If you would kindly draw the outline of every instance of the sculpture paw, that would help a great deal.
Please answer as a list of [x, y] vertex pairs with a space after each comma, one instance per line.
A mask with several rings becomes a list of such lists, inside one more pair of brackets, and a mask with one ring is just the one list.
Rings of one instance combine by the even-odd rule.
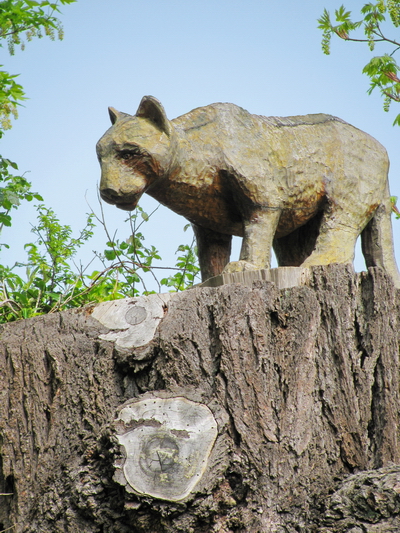
[[240, 261], [235, 261], [228, 263], [225, 267], [223, 271], [223, 273], [232, 273], [237, 272], [250, 271], [259, 270], [259, 268], [253, 264], [248, 262], [239, 260]]

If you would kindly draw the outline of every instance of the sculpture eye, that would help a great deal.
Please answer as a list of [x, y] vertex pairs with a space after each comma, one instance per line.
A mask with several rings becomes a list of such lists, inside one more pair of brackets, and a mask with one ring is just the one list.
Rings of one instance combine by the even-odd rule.
[[132, 148], [134, 149], [124, 150], [120, 151], [118, 155], [119, 155], [119, 158], [124, 160], [127, 161], [134, 159], [136, 157], [140, 156], [140, 150], [137, 148]]

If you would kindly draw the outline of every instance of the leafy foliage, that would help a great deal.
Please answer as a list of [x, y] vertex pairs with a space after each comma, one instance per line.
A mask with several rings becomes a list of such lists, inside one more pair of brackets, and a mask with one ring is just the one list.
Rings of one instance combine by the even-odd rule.
[[[20, 45], [23, 50], [25, 43], [22, 36], [24, 32], [27, 42], [36, 37], [41, 38], [44, 34], [54, 40], [56, 32], [59, 39], [63, 38], [63, 32], [61, 23], [54, 15], [59, 12], [59, 4], [70, 4], [76, 0], [57, 0], [53, 2], [46, 0], [39, 1], [29, 0], [2, 0], [0, 4], [0, 40], [7, 40], [10, 54], [14, 54], [16, 45]], [[0, 233], [4, 226], [11, 226], [11, 209], [17, 208], [22, 200], [42, 199], [39, 194], [31, 191], [31, 184], [22, 176], [15, 176], [10, 173], [10, 168], [18, 170], [17, 164], [4, 157], [0, 156]], [[4, 70], [0, 70], [0, 139], [5, 131], [11, 128], [11, 117], [17, 118], [18, 114], [17, 108], [26, 99], [23, 87], [16, 82], [17, 75], [12, 75]]]
[[400, 212], [396, 204], [398, 198], [396, 196], [392, 196], [394, 197], [391, 197], [392, 211], [395, 215], [396, 219], [400, 220]]
[[35, 37], [41, 38], [45, 35], [54, 40], [57, 34], [58, 39], [62, 40], [64, 34], [62, 25], [58, 18], [55, 17], [55, 13], [60, 13], [59, 4], [71, 4], [76, 0], [57, 0], [53, 2], [46, 0], [39, 1], [31, 0], [4, 0], [0, 2], [0, 39], [7, 39], [9, 51], [11, 55], [15, 53], [15, 46], [20, 46], [22, 50], [25, 48], [25, 42], [21, 34], [25, 34], [26, 41], [30, 41]]
[[[17, 170], [18, 166], [10, 160], [0, 157], [0, 184], [2, 185], [0, 188], [0, 235], [4, 226], [11, 226], [12, 222], [10, 211], [16, 209], [22, 200], [32, 201], [34, 198], [40, 201], [44, 199], [38, 194], [31, 191], [31, 184], [22, 176], [17, 176], [10, 174], [9, 167]], [[0, 242], [0, 252], [3, 245], [6, 248], [10, 247], [6, 244]]]
[[[173, 275], [167, 278], [163, 278], [160, 283], [165, 286], [171, 287], [177, 291], [184, 290], [187, 288], [192, 287], [195, 282], [200, 270], [198, 264], [195, 243], [195, 239], [194, 236], [191, 245], [180, 245], [176, 253], [180, 254], [177, 259], [176, 266], [180, 270]], [[184, 229], [186, 231], [190, 224], [187, 224]]]
[[17, 118], [18, 114], [17, 107], [21, 101], [25, 100], [24, 92], [22, 86], [15, 82], [16, 75], [10, 75], [7, 71], [0, 70], [0, 138], [2, 137], [4, 130], [11, 129], [11, 117]]
[[[70, 226], [61, 224], [53, 210], [41, 204], [37, 206], [38, 222], [32, 229], [37, 241], [26, 244], [27, 258], [26, 263], [17, 263], [11, 268], [0, 265], [0, 322], [7, 322], [85, 305], [91, 302], [98, 302], [151, 293], [147, 289], [143, 274], [150, 273], [157, 282], [160, 290], [162, 285], [177, 290], [183, 290], [193, 285], [199, 272], [194, 245], [180, 245], [176, 266], [172, 268], [176, 273], [158, 282], [154, 271], [165, 268], [153, 264], [161, 258], [155, 246], [145, 246], [145, 238], [141, 230], [142, 224], [149, 220], [149, 216], [139, 207], [129, 217], [132, 234], [127, 240], [123, 241], [110, 237], [103, 216], [98, 217], [92, 213], [88, 215], [85, 226], [77, 238], [73, 237]], [[95, 253], [104, 268], [87, 273], [88, 267], [77, 266], [74, 262], [78, 251], [92, 237], [96, 219], [104, 226], [108, 240], [103, 254]], [[19, 273], [22, 268], [25, 272], [24, 276]]]
[[[375, 88], [379, 89], [384, 99], [383, 107], [385, 111], [389, 110], [391, 102], [400, 102], [400, 67], [396, 62], [393, 56], [400, 48], [400, 42], [386, 36], [383, 31], [383, 25], [387, 19], [387, 15], [396, 29], [400, 26], [400, 0], [375, 0], [364, 5], [361, 10], [362, 20], [352, 21], [351, 14], [343, 5], [335, 11], [335, 17], [336, 25], [332, 23], [329, 12], [325, 9], [322, 16], [318, 19], [319, 27], [323, 32], [322, 49], [325, 54], [330, 54], [331, 36], [335, 35], [344, 40], [349, 41], [367, 43], [370, 50], [374, 51], [376, 44], [381, 43], [389, 44], [392, 48], [391, 53], [373, 57], [369, 63], [364, 67], [363, 71], [370, 79], [369, 95]], [[364, 32], [365, 38], [355, 37], [353, 33], [362, 27]], [[400, 125], [400, 113], [394, 119], [394, 125]]]
[[[25, 40], [30, 41], [35, 37], [42, 38], [45, 34], [54, 41], [56, 34], [59, 39], [63, 39], [63, 30], [61, 22], [55, 17], [55, 13], [59, 13], [59, 4], [71, 4], [76, 0], [59, 0], [52, 2], [45, 0], [40, 1], [28, 0], [2, 0], [0, 4], [0, 41], [6, 39], [10, 55], [14, 55], [16, 46], [20, 46], [23, 51], [25, 47]], [[6, 71], [0, 69], [0, 138], [3, 131], [11, 127], [10, 117], [17, 118], [17, 106], [26, 99], [22, 86], [15, 81], [16, 75], [12, 75]]]
[[[61, 223], [52, 209], [40, 203], [37, 207], [37, 224], [32, 230], [37, 240], [25, 245], [27, 260], [23, 263], [17, 263], [12, 267], [0, 265], [0, 322], [6, 322], [84, 305], [90, 303], [138, 295], [140, 286], [144, 294], [148, 293], [144, 279], [145, 274], [150, 273], [157, 282], [160, 290], [162, 285], [178, 290], [182, 290], [193, 284], [199, 271], [193, 241], [191, 246], [179, 246], [177, 264], [173, 269], [176, 273], [158, 282], [154, 273], [155, 269], [162, 268], [153, 263], [161, 259], [155, 246], [147, 246], [140, 227], [150, 218], [140, 207], [129, 216], [131, 235], [125, 242], [110, 236], [102, 213], [100, 218], [92, 213], [88, 215], [85, 226], [77, 237], [73, 237], [71, 227]], [[7, 39], [9, 54], [14, 54], [17, 45], [24, 49], [26, 41], [47, 36], [51, 39], [63, 39], [63, 27], [54, 14], [59, 13], [59, 4], [72, 4], [75, 0], [40, 1], [30, 0], [0, 0], [0, 39]], [[13, 175], [9, 169], [19, 170], [17, 164], [0, 155], [0, 232], [12, 224], [12, 210], [17, 208], [22, 201], [43, 200], [39, 193], [31, 191], [31, 184], [22, 176]], [[16, 76], [0, 69], [0, 139], [11, 126], [11, 117], [18, 118], [17, 107], [26, 99], [23, 88], [15, 80]], [[98, 258], [104, 269], [87, 274], [88, 267], [77, 266], [74, 262], [79, 249], [92, 237], [96, 218], [107, 233], [107, 247], [102, 254], [96, 253], [93, 259]], [[9, 248], [8, 244], [0, 243], [0, 247]]]
[[[22, 264], [18, 263], [12, 268], [0, 266], [0, 277], [2, 285], [2, 310], [0, 320], [7, 321], [19, 318], [26, 318], [58, 309], [62, 304], [67, 305], [70, 300], [77, 296], [77, 292], [80, 288], [79, 278], [73, 273], [69, 261], [75, 256], [78, 249], [92, 234], [92, 217], [88, 217], [86, 226], [77, 239], [71, 237], [71, 227], [61, 225], [54, 212], [42, 204], [38, 208], [38, 225], [31, 230], [38, 238], [36, 242], [26, 244], [28, 259], [26, 263]], [[14, 271], [18, 267], [24, 267], [26, 271], [25, 279]]]

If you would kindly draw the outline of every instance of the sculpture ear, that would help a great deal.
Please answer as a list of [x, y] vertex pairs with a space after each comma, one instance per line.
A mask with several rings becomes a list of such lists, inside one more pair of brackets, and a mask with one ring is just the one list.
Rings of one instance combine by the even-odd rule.
[[171, 126], [170, 122], [167, 117], [164, 109], [160, 101], [152, 96], [144, 96], [141, 101], [136, 114], [137, 117], [145, 118], [152, 122], [157, 128], [164, 132], [169, 136], [171, 132]]
[[108, 110], [111, 122], [114, 125], [117, 120], [121, 117], [122, 113], [121, 113], [112, 107], [108, 107]]

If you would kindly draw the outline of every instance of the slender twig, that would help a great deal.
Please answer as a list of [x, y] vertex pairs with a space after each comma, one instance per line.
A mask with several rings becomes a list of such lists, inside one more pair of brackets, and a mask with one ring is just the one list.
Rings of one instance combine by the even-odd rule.
[[42, 292], [39, 288], [37, 299], [36, 298], [35, 311], [34, 310], [35, 314], [39, 308], [40, 304], [40, 301], [42, 296]]
[[16, 526], [17, 525], [13, 525], [9, 527], [9, 528], [1, 530], [0, 533], [6, 533], [7, 531], [11, 531], [10, 530], [15, 528]]
[[[161, 204], [158, 204], [156, 208], [148, 215], [148, 219], [160, 208]], [[143, 223], [147, 221], [144, 219], [143, 219], [136, 228], [136, 231], [139, 230]], [[131, 218], [130, 216], [129, 218]]]
[[[342, 39], [347, 41], [360, 42], [365, 42], [367, 43], [372, 41], [368, 39], [360, 39], [352, 38], [348, 36], [344, 36], [335, 31], [336, 35], [337, 35]], [[376, 39], [372, 39], [373, 42], [389, 42], [395, 45], [399, 47], [394, 51], [397, 51], [400, 47], [400, 43], [397, 42], [387, 38], [383, 37], [384, 38]]]
[[[187, 268], [189, 263], [189, 258], [191, 250], [192, 251], [195, 241], [195, 237], [193, 237], [192, 242], [190, 246], [189, 252], [186, 257], [186, 260], [184, 268], [182, 272], [182, 275], [181, 282], [178, 287], [178, 290], [180, 290], [182, 285], [184, 282], [184, 280]], [[193, 281], [192, 284], [193, 286]]]
[[[374, 42], [382, 42], [384, 41], [393, 44], [398, 47], [392, 54], [400, 47], [400, 43], [394, 40], [385, 37], [379, 25], [380, 24], [376, 24], [376, 30], [372, 30], [372, 34], [376, 35], [379, 37], [378, 39], [374, 38], [372, 40]], [[332, 28], [336, 35], [337, 35], [342, 39], [347, 41], [358, 42], [371, 42], [372, 39], [360, 39], [349, 37], [347, 33], [346, 34], [342, 34], [333, 28]]]
[[397, 96], [384, 90], [382, 90], [383, 94], [384, 94], [391, 99], [397, 102], [400, 102], [400, 97]]
[[96, 258], [96, 254], [83, 269], [82, 264], [78, 267], [74, 260], [73, 263], [75, 267], [79, 272], [79, 274], [83, 281], [83, 275], [84, 273], [89, 267], [95, 259]]
[[5, 284], [5, 283], [4, 279], [2, 285], [3, 286], [2, 290], [5, 297], [5, 299], [0, 302], [0, 307], [3, 307], [7, 305], [11, 310], [13, 312], [17, 312], [13, 309], [12, 305], [15, 305], [17, 308], [17, 310], [21, 311], [22, 307], [14, 300], [10, 298], [9, 297], [7, 288]]
[[4, 300], [0, 302], [0, 307], [3, 307], [7, 305], [14, 313], [16, 311], [12, 308], [12, 304], [13, 305], [17, 306], [20, 311], [22, 308], [18, 303], [13, 300], [8, 298], [9, 299]]
[[[153, 268], [157, 268], [156, 267], [144, 265], [142, 264], [138, 255], [135, 246], [134, 254], [142, 270], [146, 269], [150, 272], [158, 286], [158, 290], [161, 291], [161, 286], [158, 280], [153, 271]], [[131, 228], [133, 238], [137, 231], [144, 222], [144, 220], [139, 224], [136, 229], [136, 217], [134, 220], [134, 224], [132, 227], [132, 217], [129, 217], [130, 228]], [[146, 286], [142, 277], [135, 271], [136, 275], [140, 278], [142, 284], [145, 292], [148, 292]], [[151, 216], [157, 211], [160, 205], [160, 203], [152, 212], [150, 215]]]
[[399, 46], [393, 50], [391, 54], [389, 55], [392, 56], [393, 56], [395, 52], [397, 52], [400, 48], [400, 43]]

